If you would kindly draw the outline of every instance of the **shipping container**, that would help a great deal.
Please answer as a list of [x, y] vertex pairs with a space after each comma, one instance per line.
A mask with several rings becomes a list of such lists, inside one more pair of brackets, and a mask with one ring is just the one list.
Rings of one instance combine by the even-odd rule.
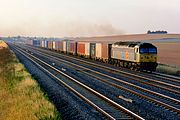
[[75, 51], [75, 42], [70, 42], [70, 48], [69, 52], [72, 53], [76, 52]]
[[57, 50], [59, 50], [58, 42], [60, 41], [55, 41], [55, 50], [59, 51]]
[[45, 48], [48, 48], [48, 42], [49, 41], [45, 40]]
[[55, 50], [59, 51], [63, 51], [63, 42], [61, 41], [55, 41]]
[[85, 44], [87, 43], [83, 42], [78, 42], [77, 45], [77, 54], [80, 55], [85, 55]]
[[85, 43], [85, 55], [88, 57], [90, 57], [90, 43]]
[[66, 44], [66, 52], [69, 53], [70, 53], [70, 40], [65, 40]]
[[66, 41], [63, 41], [63, 52], [67, 53], [66, 52]]
[[95, 55], [97, 59], [101, 59], [102, 53], [102, 44], [100, 43], [96, 43], [96, 51]]
[[43, 39], [41, 42], [41, 47], [45, 47], [45, 41]]
[[77, 46], [75, 41], [73, 40], [64, 40], [63, 43], [63, 51], [67, 52], [65, 53], [75, 54]]
[[77, 53], [77, 42], [72, 40], [71, 40], [69, 45], [70, 45], [69, 53], [76, 55]]
[[109, 53], [109, 50], [108, 43], [96, 43], [96, 47], [95, 45], [96, 49], [95, 55], [96, 59], [98, 59], [102, 61], [107, 62], [108, 60], [109, 55], [108, 57]]
[[33, 40], [26, 40], [25, 43], [29, 45], [33, 45]]
[[63, 41], [55, 41], [55, 50], [59, 51], [63, 51]]
[[56, 47], [55, 46], [55, 41], [53, 41], [52, 44], [52, 49], [54, 49], [54, 51]]
[[53, 41], [48, 41], [48, 48], [51, 49], [53, 48]]
[[40, 40], [33, 40], [33, 46], [40, 46]]
[[59, 49], [57, 50], [63, 51], [63, 41], [59, 41], [58, 43], [58, 47]]
[[78, 42], [76, 43], [77, 47], [78, 48], [74, 48], [77, 49], [77, 54], [82, 55], [87, 58], [90, 58], [90, 43], [88, 42]]
[[90, 57], [92, 58], [96, 58], [96, 43], [90, 43]]
[[102, 56], [101, 56], [104, 62], [108, 62], [109, 54], [109, 44], [107, 43], [102, 43]]

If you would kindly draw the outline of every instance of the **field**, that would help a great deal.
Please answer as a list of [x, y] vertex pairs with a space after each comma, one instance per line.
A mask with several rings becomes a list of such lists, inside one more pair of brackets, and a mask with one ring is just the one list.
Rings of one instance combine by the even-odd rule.
[[[77, 38], [78, 41], [90, 41], [97, 42], [101, 41], [104, 42], [113, 43], [119, 41], [141, 41], [150, 42], [154, 44], [158, 47], [158, 62], [159, 62], [163, 64], [173, 65], [176, 66], [180, 66], [180, 34], [134, 34], [132, 35], [125, 35], [109, 36], [91, 37]], [[175, 42], [170, 42], [172, 41], [177, 41]], [[158, 42], [155, 41], [159, 40], [158, 41]], [[154, 42], [156, 43], [153, 43]]]
[[[31, 76], [26, 70], [23, 65], [19, 62], [11, 51], [7, 48], [4, 48], [0, 49], [0, 120], [37, 120], [42, 119], [46, 120], [51, 119], [57, 119], [55, 120], [61, 119], [60, 116], [59, 112], [57, 111], [55, 107], [49, 100], [46, 93], [43, 92], [38, 84]], [[2, 43], [2, 44], [6, 46], [6, 44]]]
[[158, 47], [158, 62], [163, 63], [161, 64], [166, 64], [171, 65], [180, 66], [180, 43], [152, 43]]
[[124, 35], [108, 36], [92, 37], [76, 38], [76, 40], [83, 41], [107, 41], [109, 42], [114, 41], [112, 42], [117, 41], [137, 41], [152, 40], [158, 39], [173, 38], [180, 38], [180, 34], [134, 34], [130, 35]]

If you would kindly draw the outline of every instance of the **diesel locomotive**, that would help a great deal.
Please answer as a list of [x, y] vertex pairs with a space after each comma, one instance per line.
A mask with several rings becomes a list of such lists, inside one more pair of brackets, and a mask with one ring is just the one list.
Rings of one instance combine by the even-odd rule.
[[110, 63], [119, 66], [129, 68], [133, 70], [144, 71], [148, 71], [153, 72], [151, 71], [156, 71], [157, 63], [157, 48], [153, 45], [151, 43], [135, 42], [117, 42], [113, 44], [112, 43], [112, 47], [110, 47], [111, 54], [109, 60]]

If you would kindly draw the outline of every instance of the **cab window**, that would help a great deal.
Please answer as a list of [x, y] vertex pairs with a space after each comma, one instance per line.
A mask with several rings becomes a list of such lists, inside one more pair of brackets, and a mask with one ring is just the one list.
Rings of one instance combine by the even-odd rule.
[[140, 48], [140, 53], [148, 53], [148, 48]]
[[149, 48], [149, 53], [157, 53], [157, 49], [155, 48]]
[[140, 48], [140, 52], [141, 54], [145, 53], [156, 54], [157, 53], [157, 49], [155, 48]]

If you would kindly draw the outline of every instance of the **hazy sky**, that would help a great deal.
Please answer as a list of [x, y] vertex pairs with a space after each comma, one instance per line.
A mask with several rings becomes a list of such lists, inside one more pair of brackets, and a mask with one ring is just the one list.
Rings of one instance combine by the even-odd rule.
[[84, 36], [107, 35], [127, 34], [138, 33], [144, 33], [148, 30], [166, 30], [170, 33], [180, 33], [180, 0], [0, 0], [0, 36], [12, 36], [16, 35], [37, 36], [49, 36], [53, 37], [76, 36]]

